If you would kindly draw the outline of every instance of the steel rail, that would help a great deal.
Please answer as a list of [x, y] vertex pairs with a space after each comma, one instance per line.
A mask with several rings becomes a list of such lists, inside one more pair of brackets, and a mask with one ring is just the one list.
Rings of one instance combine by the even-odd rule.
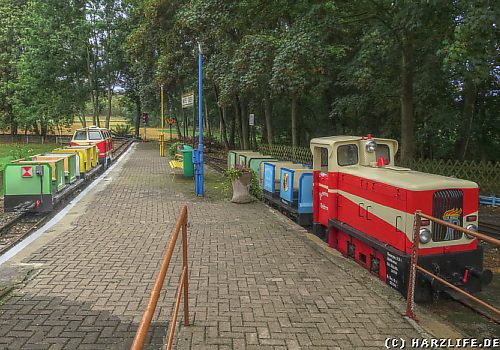
[[500, 310], [476, 297], [468, 293], [452, 284], [436, 275], [429, 271], [417, 265], [416, 269], [428, 275], [433, 278], [439, 282], [456, 291], [476, 302], [482, 306], [500, 315]]
[[[184, 288], [184, 325], [189, 326], [188, 309], [188, 276], [187, 253], [187, 221], [188, 215], [187, 210], [187, 206], [183, 206], [175, 226], [173, 230], [169, 244], [164, 257], [147, 306], [137, 331], [132, 345], [130, 350], [141, 350], [143, 347], [159, 297], [160, 292], [162, 288], [179, 233], [182, 230], [183, 250], [183, 272], [181, 276], [181, 281], [178, 292], [176, 302], [172, 323], [176, 323], [178, 308], [180, 301], [180, 290]], [[167, 349], [170, 349], [171, 345], [170, 337], [173, 342], [173, 330], [175, 330], [175, 325], [171, 326], [171, 332], [169, 336], [169, 340], [170, 348], [167, 344]]]

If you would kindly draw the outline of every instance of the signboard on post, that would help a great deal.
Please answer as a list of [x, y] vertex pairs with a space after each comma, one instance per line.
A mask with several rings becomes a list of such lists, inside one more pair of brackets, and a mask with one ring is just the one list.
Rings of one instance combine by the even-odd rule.
[[181, 99], [182, 107], [183, 108], [193, 107], [194, 103], [194, 92], [190, 92], [183, 94]]
[[249, 117], [249, 126], [254, 126], [255, 124], [255, 116], [254, 114], [250, 114]]

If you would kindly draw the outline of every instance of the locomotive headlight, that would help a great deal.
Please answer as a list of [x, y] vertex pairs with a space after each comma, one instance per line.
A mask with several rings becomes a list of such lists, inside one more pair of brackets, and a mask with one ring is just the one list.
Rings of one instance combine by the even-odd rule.
[[[466, 226], [467, 231], [468, 230], [477, 232], [478, 230], [478, 229], [477, 225], [473, 224], [470, 224]], [[467, 234], [466, 233], [466, 237], [469, 239], [474, 239], [475, 237], [471, 235]]]
[[367, 141], [367, 142], [365, 146], [367, 152], [371, 153], [375, 152], [377, 145], [375, 141], [371, 140]]
[[421, 228], [419, 232], [419, 238], [421, 243], [425, 244], [429, 242], [430, 242], [431, 238], [431, 233], [429, 229], [425, 228]]

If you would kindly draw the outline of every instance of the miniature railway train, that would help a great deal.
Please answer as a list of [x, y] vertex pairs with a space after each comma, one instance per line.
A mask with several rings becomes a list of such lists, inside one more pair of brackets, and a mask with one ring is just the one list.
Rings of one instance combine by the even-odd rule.
[[85, 182], [91, 179], [110, 164], [112, 156], [113, 143], [110, 132], [106, 129], [90, 127], [77, 130], [74, 134], [69, 147], [59, 148], [47, 153], [28, 157], [24, 159], [15, 160], [6, 165], [4, 169], [4, 212], [20, 211], [47, 212], [53, 211], [55, 205]]
[[[419, 172], [395, 166], [394, 158], [398, 148], [398, 141], [387, 139], [368, 137], [338, 136], [311, 139], [310, 146], [313, 157], [313, 164], [300, 164], [284, 161], [252, 151], [229, 151], [228, 156], [228, 167], [244, 166], [255, 171], [262, 187], [264, 201], [297, 221], [302, 226], [312, 226], [313, 232], [324, 239], [330, 247], [337, 249], [345, 256], [350, 257], [392, 287], [406, 295], [408, 284], [415, 215], [416, 210], [471, 230], [477, 230], [478, 220], [478, 186], [474, 182]], [[477, 292], [492, 279], [492, 272], [483, 268], [483, 251], [476, 238], [431, 222], [424, 219], [420, 230], [419, 265], [451, 283], [470, 292]], [[416, 281], [414, 297], [415, 301], [428, 301], [446, 290], [444, 286], [419, 272]]]

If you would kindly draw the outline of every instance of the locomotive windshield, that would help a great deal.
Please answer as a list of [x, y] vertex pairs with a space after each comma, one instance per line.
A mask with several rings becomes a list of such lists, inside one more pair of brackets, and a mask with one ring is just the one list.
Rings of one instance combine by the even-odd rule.
[[358, 147], [354, 144], [349, 144], [347, 145], [343, 145], [338, 147], [337, 152], [337, 159], [338, 165], [343, 166], [353, 165], [358, 164]]

